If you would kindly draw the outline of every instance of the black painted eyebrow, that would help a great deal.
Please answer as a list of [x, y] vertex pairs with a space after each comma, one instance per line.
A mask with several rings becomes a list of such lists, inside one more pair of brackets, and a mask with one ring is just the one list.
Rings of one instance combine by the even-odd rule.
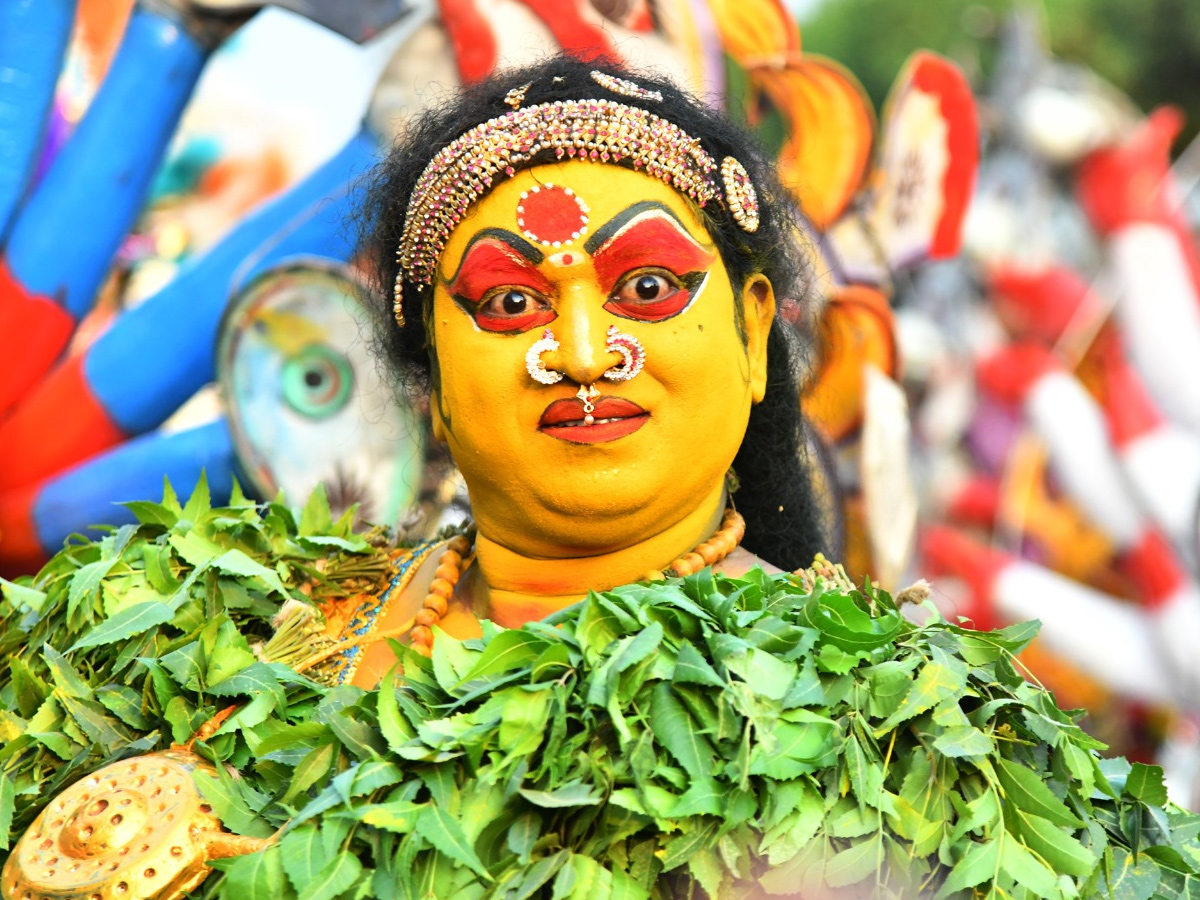
[[500, 228], [486, 228], [474, 235], [464, 250], [458, 266], [452, 275], [442, 278], [443, 284], [448, 285], [452, 283], [457, 279], [463, 263], [468, 257], [473, 246], [480, 241], [489, 238], [497, 239], [508, 246], [529, 261], [535, 265], [541, 264], [545, 258], [545, 254], [532, 244], [513, 232]]
[[584, 248], [589, 255], [593, 255], [630, 221], [643, 213], [650, 211], [658, 211], [664, 213], [674, 220], [684, 231], [690, 234], [685, 224], [679, 218], [674, 211], [660, 201], [640, 201], [629, 206], [618, 213], [611, 219], [598, 229], [585, 241]]

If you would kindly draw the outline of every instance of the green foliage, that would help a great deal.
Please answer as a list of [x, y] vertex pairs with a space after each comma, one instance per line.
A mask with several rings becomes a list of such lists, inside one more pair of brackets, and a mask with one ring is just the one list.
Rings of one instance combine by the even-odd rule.
[[387, 569], [387, 560], [362, 536], [351, 533], [349, 517], [333, 523], [322, 491], [308, 505], [324, 512], [323, 533], [314, 541], [280, 503], [258, 507], [236, 492], [230, 507], [212, 508], [203, 480], [185, 507], [168, 487], [162, 503], [130, 503], [139, 523], [118, 528], [99, 541], [73, 540], [33, 578], [0, 582], [0, 677], [0, 849], [7, 848], [54, 792], [107, 762], [184, 740], [223, 707], [254, 697], [215, 738], [208, 752], [213, 756], [249, 758], [237, 728], [274, 722], [312, 689], [288, 668], [260, 663], [251, 646], [272, 636], [271, 620], [286, 598], [324, 597], [372, 588]]
[[[1200, 818], [1166, 805], [1159, 769], [1096, 757], [1100, 745], [1014, 668], [1013, 658], [1036, 631], [1027, 625], [981, 634], [936, 619], [921, 628], [903, 617], [885, 592], [755, 571], [740, 580], [711, 574], [618, 588], [517, 631], [485, 625], [483, 638], [459, 643], [439, 633], [431, 660], [395, 645], [404, 672], [375, 691], [317, 685], [251, 652], [281, 591], [258, 567], [274, 572], [288, 595], [307, 579], [373, 556], [315, 556], [322, 530], [352, 545], [356, 539], [338, 525], [306, 513], [303, 527], [278, 506], [184, 509], [168, 502], [145, 510], [144, 522], [106, 546], [72, 545], [33, 581], [5, 592], [4, 634], [20, 661], [0, 690], [6, 734], [0, 756], [0, 822], [18, 832], [62, 786], [111, 759], [183, 741], [228, 703], [239, 708], [197, 751], [225, 765], [196, 784], [231, 831], [281, 839], [264, 852], [214, 864], [221, 871], [195, 892], [203, 898], [464, 898], [627, 900], [692, 896], [735, 897], [749, 883], [772, 895], [849, 888], [855, 896], [1184, 898], [1200, 891]], [[173, 618], [104, 642], [86, 639], [135, 604], [176, 602]], [[116, 585], [137, 598], [103, 607]], [[251, 561], [216, 567], [234, 549]], [[36, 634], [38, 643], [26, 647], [10, 633]]]
[[[1140, 4], [1122, 0], [1045, 0], [1040, 4], [1051, 51], [1062, 59], [1088, 66], [1123, 90], [1145, 111], [1168, 102], [1181, 106], [1187, 114], [1188, 126], [1176, 149], [1180, 149], [1200, 130], [1200, 6], [1190, 0], [1149, 0]], [[877, 105], [881, 103], [905, 59], [916, 49], [928, 48], [947, 55], [961, 65], [977, 89], [984, 91], [1006, 15], [1020, 0], [928, 0], [922, 3], [897, 3], [892, 0], [827, 0], [800, 24], [804, 51], [830, 56], [847, 66], [858, 77]]]

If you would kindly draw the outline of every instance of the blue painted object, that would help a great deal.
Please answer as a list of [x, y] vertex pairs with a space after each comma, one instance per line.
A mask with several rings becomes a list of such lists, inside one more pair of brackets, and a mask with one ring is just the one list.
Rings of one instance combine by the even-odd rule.
[[221, 316], [234, 287], [262, 268], [294, 255], [314, 255], [347, 262], [354, 249], [354, 226], [350, 220], [357, 206], [352, 187], [365, 170], [377, 161], [377, 141], [364, 129], [339, 153], [290, 191], [260, 207], [208, 252], [187, 262], [172, 282], [140, 306], [123, 315], [87, 352], [83, 368], [88, 383], [114, 423], [126, 434], [140, 434], [158, 426], [194, 392], [213, 379], [216, 335]]
[[234, 472], [234, 453], [228, 427], [222, 419], [187, 431], [167, 435], [159, 433], [144, 436], [86, 462], [57, 477], [42, 488], [32, 510], [39, 541], [48, 555], [53, 554], [71, 533], [87, 533], [89, 526], [101, 524], [122, 525], [136, 520], [119, 502], [162, 496], [164, 476], [182, 498], [191, 494], [202, 473], [206, 474], [214, 505], [226, 503], [231, 495]]
[[151, 181], [203, 66], [207, 52], [174, 21], [138, 7], [132, 14], [119, 50], [101, 88], [85, 116], [14, 223], [7, 250], [9, 264], [18, 281], [32, 294], [53, 298], [77, 318], [89, 309], [120, 245], [144, 205]]
[[5, 0], [0, 5], [0, 244], [6, 234], [26, 192], [32, 172], [36, 169], [39, 150], [74, 18], [76, 0]]

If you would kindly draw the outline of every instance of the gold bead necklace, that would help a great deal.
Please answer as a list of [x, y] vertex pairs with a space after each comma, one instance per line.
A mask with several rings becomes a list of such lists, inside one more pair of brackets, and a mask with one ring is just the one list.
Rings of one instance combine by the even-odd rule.
[[[450, 540], [438, 561], [438, 565], [421, 609], [414, 618], [412, 627], [408, 631], [411, 647], [427, 656], [432, 652], [433, 629], [447, 612], [450, 598], [465, 569], [464, 561], [470, 557], [471, 543], [465, 536], [459, 535]], [[727, 509], [717, 532], [690, 551], [677, 559], [665, 570], [654, 570], [644, 575], [642, 580], [659, 581], [667, 577], [685, 577], [723, 560], [740, 544], [745, 532], [745, 522], [742, 516], [733, 509]]]

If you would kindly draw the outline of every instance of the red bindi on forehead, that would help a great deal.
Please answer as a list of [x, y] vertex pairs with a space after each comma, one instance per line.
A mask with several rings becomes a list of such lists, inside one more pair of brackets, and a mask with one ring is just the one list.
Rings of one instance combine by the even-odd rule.
[[704, 248], [674, 220], [664, 215], [652, 214], [638, 218], [594, 252], [593, 260], [599, 281], [605, 291], [611, 291], [621, 277], [635, 269], [645, 267], [660, 267], [679, 275], [709, 269], [716, 261], [716, 254]]
[[544, 246], [556, 248], [575, 240], [587, 233], [589, 207], [572, 189], [552, 184], [536, 186], [522, 193], [516, 211], [517, 223], [525, 237]]

